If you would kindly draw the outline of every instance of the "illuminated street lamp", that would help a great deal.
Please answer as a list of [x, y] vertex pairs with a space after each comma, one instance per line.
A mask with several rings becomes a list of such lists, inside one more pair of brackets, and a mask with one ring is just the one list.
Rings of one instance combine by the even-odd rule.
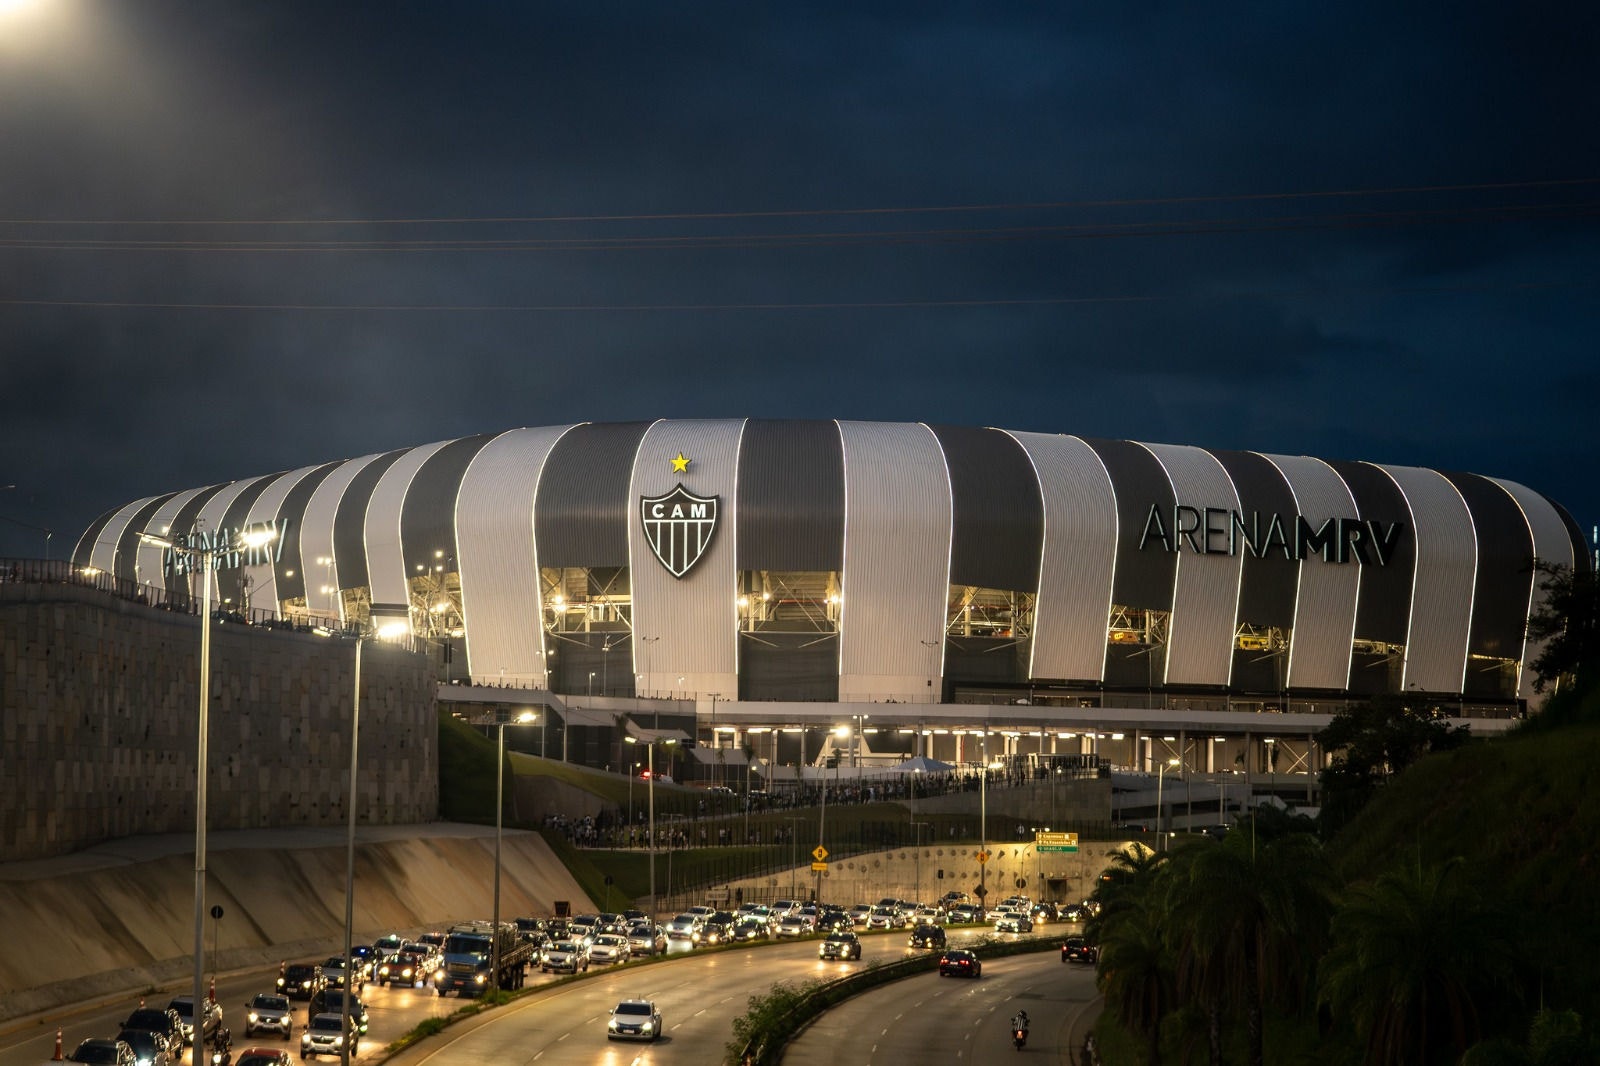
[[[498, 991], [501, 934], [500, 936], [500, 912], [503, 822], [503, 794], [505, 754], [505, 728], [508, 721], [498, 721], [497, 726], [497, 780], [496, 803], [495, 869], [493, 888], [491, 975]], [[534, 720], [536, 716], [532, 710], [524, 710], [513, 721], [518, 724], [525, 724]]]
[[[657, 905], [655, 864], [656, 846], [654, 795], [655, 774], [653, 766], [653, 749], [658, 744], [670, 745], [676, 743], [675, 738], [662, 738], [658, 736], [643, 743], [647, 750], [648, 840], [650, 895], [650, 918], [652, 922], [657, 920]], [[641, 743], [637, 737], [628, 736], [624, 738], [626, 743], [635, 744]]]
[[1176, 766], [1180, 763], [1176, 757], [1163, 761], [1158, 768], [1158, 786], [1156, 820], [1156, 826], [1162, 851], [1166, 851], [1165, 836], [1163, 829], [1163, 810], [1162, 789], [1165, 769], [1169, 766]]
[[212, 575], [218, 556], [235, 554], [242, 548], [262, 548], [276, 537], [276, 531], [269, 527], [261, 527], [238, 535], [218, 536], [210, 545], [191, 545], [189, 539], [140, 533], [141, 541], [171, 551], [174, 559], [185, 557], [185, 570], [193, 570], [193, 558], [198, 557], [203, 570], [197, 737], [194, 913], [194, 969], [193, 1004], [195, 1059], [199, 1057], [201, 1017], [205, 1002], [204, 961], [204, 944], [208, 761], [211, 609]]

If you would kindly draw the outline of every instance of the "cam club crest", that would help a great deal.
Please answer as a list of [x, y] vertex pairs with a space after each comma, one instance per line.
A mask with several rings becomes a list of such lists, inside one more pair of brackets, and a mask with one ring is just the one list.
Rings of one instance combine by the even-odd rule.
[[680, 482], [669, 492], [659, 497], [640, 497], [641, 517], [646, 540], [659, 561], [674, 577], [681, 578], [695, 565], [711, 545], [717, 526], [719, 497], [702, 498], [690, 493]]

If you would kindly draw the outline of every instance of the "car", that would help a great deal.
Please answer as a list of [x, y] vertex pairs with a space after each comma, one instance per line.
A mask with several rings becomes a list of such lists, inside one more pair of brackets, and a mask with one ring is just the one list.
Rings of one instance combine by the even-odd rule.
[[343, 988], [346, 982], [345, 958], [341, 955], [328, 957], [318, 968], [326, 987]]
[[[320, 991], [308, 1004], [308, 1014], [313, 1017], [318, 1014], [327, 1013], [338, 1015], [347, 1012], [344, 1003], [345, 990], [331, 988]], [[348, 1013], [352, 1025], [358, 1033], [365, 1035], [369, 1027], [369, 1013], [359, 997], [350, 995]]]
[[234, 1055], [232, 1066], [290, 1066], [290, 1058], [287, 1051], [275, 1048], [255, 1046], [244, 1049]]
[[667, 938], [661, 926], [646, 924], [633, 926], [627, 936], [630, 953], [635, 956], [644, 956], [660, 954], [667, 950]]
[[181, 1020], [177, 1012], [168, 1008], [154, 1008], [141, 1006], [130, 1014], [121, 1024], [123, 1030], [138, 1029], [152, 1031], [163, 1037], [169, 1048], [178, 1058], [182, 1058], [183, 1029]]
[[816, 926], [817, 932], [826, 933], [851, 929], [854, 925], [847, 912], [835, 910], [824, 910], [819, 917]]
[[749, 915], [736, 920], [730, 935], [733, 942], [750, 942], [769, 939], [771, 935], [771, 927], [765, 919], [754, 915]]
[[701, 919], [697, 916], [689, 913], [682, 913], [669, 920], [666, 924], [665, 931], [668, 938], [695, 941], [699, 941], [702, 925]]
[[395, 984], [413, 986], [429, 978], [438, 967], [430, 953], [425, 955], [418, 945], [413, 945], [388, 957], [377, 967], [374, 977], [380, 986], [391, 987]]
[[819, 959], [860, 960], [862, 952], [860, 938], [852, 931], [835, 931], [827, 935], [819, 944], [818, 953]]
[[729, 941], [735, 918], [732, 912], [724, 911], [718, 911], [707, 917], [702, 926], [702, 942], [708, 945], [725, 943]]
[[981, 962], [971, 950], [953, 949], [941, 954], [938, 965], [939, 976], [962, 976], [976, 979], [981, 976]]
[[995, 921], [994, 926], [995, 932], [1000, 933], [1006, 932], [1017, 933], [1032, 932], [1034, 923], [1027, 915], [1015, 912], [1000, 915]]
[[[173, 998], [168, 1004], [168, 1008], [177, 1012], [182, 1030], [182, 1038], [185, 1043], [194, 1043], [194, 1000], [192, 995], [181, 995]], [[202, 1045], [209, 1042], [222, 1023], [222, 1009], [214, 1000], [206, 999], [203, 1003], [200, 1014], [200, 1041]]]
[[589, 962], [587, 945], [578, 940], [566, 939], [553, 942], [547, 945], [541, 957], [540, 968], [542, 972], [560, 973], [561, 972], [576, 973], [587, 970]]
[[259, 1032], [272, 1032], [288, 1040], [292, 1030], [292, 1017], [289, 998], [281, 994], [259, 993], [245, 1004], [244, 1036], [248, 1038]]
[[654, 1001], [646, 1000], [623, 1000], [613, 1008], [607, 1023], [607, 1039], [638, 1039], [655, 1041], [661, 1033], [663, 1025], [662, 1016]]
[[948, 923], [953, 924], [971, 924], [983, 922], [985, 918], [985, 910], [981, 905], [972, 903], [960, 903], [948, 909]]
[[801, 905], [798, 901], [787, 899], [782, 899], [770, 904], [770, 911], [780, 919], [784, 916], [799, 910]]
[[319, 1055], [341, 1056], [348, 1041], [350, 1057], [355, 1057], [358, 1053], [360, 1035], [352, 1017], [348, 1030], [344, 1026], [344, 1022], [339, 1013], [320, 1013], [313, 1016], [302, 1033], [300, 1056], [302, 1060]]
[[317, 965], [312, 963], [299, 963], [284, 965], [278, 979], [278, 990], [292, 999], [307, 1000], [325, 984]]
[[1089, 909], [1082, 903], [1067, 904], [1058, 910], [1058, 920], [1069, 922], [1081, 922], [1086, 920], [1090, 915]]
[[893, 904], [880, 904], [871, 907], [865, 923], [867, 929], [892, 929], [900, 927], [903, 923], [903, 918], [897, 906]]
[[1058, 920], [1058, 910], [1054, 905], [1046, 900], [1033, 904], [1029, 914], [1036, 923], [1043, 924]]
[[1067, 937], [1060, 946], [1061, 961], [1065, 963], [1070, 962], [1095, 964], [1098, 960], [1098, 948], [1094, 945], [1089, 943], [1085, 937], [1076, 935]]
[[136, 1066], [172, 1066], [171, 1048], [166, 1038], [159, 1033], [145, 1029], [122, 1029], [115, 1038], [127, 1044], [134, 1052]]
[[966, 892], [958, 890], [949, 890], [941, 898], [940, 902], [943, 906], [947, 910], [958, 904], [966, 903], [970, 902], [970, 897]]
[[789, 913], [780, 918], [775, 929], [775, 935], [779, 938], [788, 938], [805, 936], [811, 932], [811, 926], [798, 913]]
[[621, 932], [625, 925], [625, 921], [621, 913], [601, 912], [597, 917], [597, 934]]
[[373, 953], [380, 957], [387, 957], [396, 953], [411, 942], [398, 934], [390, 934], [375, 941], [372, 946]]
[[630, 956], [630, 950], [627, 938], [621, 935], [608, 933], [597, 936], [589, 951], [589, 960], [595, 964], [610, 964], [626, 961]]
[[934, 949], [943, 950], [946, 945], [946, 935], [944, 930], [938, 926], [930, 923], [916, 925], [911, 932], [908, 938], [908, 947], [915, 949]]
[[132, 1048], [125, 1042], [119, 1039], [90, 1038], [82, 1041], [72, 1053], [66, 1057], [68, 1061], [89, 1064], [93, 1066], [135, 1066], [135, 1056]]

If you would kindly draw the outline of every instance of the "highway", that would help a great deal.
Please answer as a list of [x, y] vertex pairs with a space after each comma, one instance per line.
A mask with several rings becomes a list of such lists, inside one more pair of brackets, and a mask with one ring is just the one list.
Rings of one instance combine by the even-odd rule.
[[[731, 1020], [745, 1011], [749, 996], [779, 981], [799, 981], [851, 972], [873, 962], [907, 955], [906, 932], [863, 936], [864, 956], [860, 963], [818, 960], [816, 938], [725, 951], [681, 953], [666, 961], [590, 969], [588, 977], [532, 995], [457, 1024], [388, 1060], [398, 1066], [473, 1066], [484, 1061], [515, 1061], [551, 1066], [597, 1063], [630, 1064], [678, 1063], [702, 1065], [715, 1059], [731, 1036]], [[58, 1024], [63, 1030], [63, 1051], [69, 1055], [81, 1038], [113, 1035], [140, 997], [134, 995], [0, 1034], [0, 1066], [36, 1066], [51, 1059]], [[362, 996], [371, 1017], [357, 1060], [368, 1060], [426, 1018], [452, 1014], [465, 1002], [455, 997], [439, 997], [428, 988], [384, 988], [368, 984]], [[217, 981], [217, 998], [224, 1011], [224, 1025], [233, 1031], [235, 1052], [250, 1045], [282, 1046], [298, 1055], [298, 1036], [286, 1042], [269, 1037], [243, 1038], [243, 1005], [252, 994], [273, 989], [275, 970], [225, 976]], [[620, 998], [654, 998], [663, 1015], [664, 1036], [655, 1043], [607, 1042], [604, 1026], [610, 1010]], [[989, 933], [986, 928], [950, 930], [950, 946], [955, 947]], [[529, 970], [530, 985], [555, 984], [558, 978]], [[1022, 963], [1016, 960], [994, 960], [995, 976]], [[148, 993], [149, 1004], [164, 1006], [172, 991]], [[1038, 935], [1061, 936], [1067, 926], [1040, 926]], [[305, 1002], [294, 1001], [298, 1025], [305, 1020]], [[1053, 952], [1039, 956], [1063, 970]], [[990, 969], [983, 978], [972, 986], [989, 986]], [[945, 985], [968, 985], [946, 978]]]

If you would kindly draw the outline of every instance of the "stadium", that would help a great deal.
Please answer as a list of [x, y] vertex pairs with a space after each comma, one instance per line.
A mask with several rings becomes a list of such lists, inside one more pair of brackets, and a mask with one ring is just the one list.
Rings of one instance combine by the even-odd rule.
[[[610, 720], [651, 698], [697, 711], [702, 735], [748, 730], [778, 732], [843, 722], [911, 736], [904, 751], [970, 760], [967, 732], [1002, 733], [1007, 751], [1107, 753], [1118, 766], [1152, 769], [1170, 749], [1201, 771], [1224, 763], [1217, 748], [1232, 745], [1263, 766], [1297, 743], [1288, 764], [1315, 771], [1311, 735], [1342, 705], [1384, 694], [1428, 703], [1441, 716], [1499, 729], [1534, 704], [1526, 622], [1541, 600], [1533, 563], [1588, 566], [1581, 530], [1559, 505], [1527, 487], [1492, 477], [1371, 463], [936, 424], [728, 419], [581, 424], [517, 429], [373, 454], [131, 501], [100, 516], [74, 547], [73, 566], [149, 589], [158, 601], [192, 603], [203, 594], [192, 547], [217, 560], [215, 602], [235, 620], [313, 628], [354, 627], [428, 650], [441, 680], [461, 701], [520, 702], [532, 691]], [[275, 534], [264, 546], [242, 546], [247, 529]]]

